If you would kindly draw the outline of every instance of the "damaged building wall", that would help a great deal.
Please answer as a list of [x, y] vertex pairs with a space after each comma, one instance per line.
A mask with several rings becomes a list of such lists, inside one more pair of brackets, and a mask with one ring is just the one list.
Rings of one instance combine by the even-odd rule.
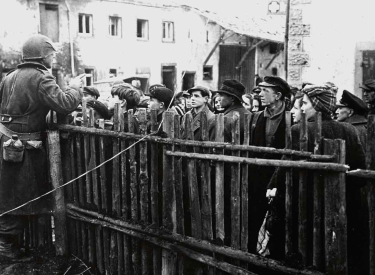
[[369, 67], [375, 69], [375, 57], [368, 61], [363, 59], [364, 51], [375, 50], [375, 33], [368, 30], [373, 20], [373, 1], [368, 0], [348, 1], [333, 0], [329, 1], [309, 0], [291, 0], [289, 39], [288, 81], [293, 84], [300, 85], [305, 81], [316, 82], [333, 81], [341, 90], [346, 89], [361, 97], [363, 91], [358, 87], [363, 81], [363, 77]]

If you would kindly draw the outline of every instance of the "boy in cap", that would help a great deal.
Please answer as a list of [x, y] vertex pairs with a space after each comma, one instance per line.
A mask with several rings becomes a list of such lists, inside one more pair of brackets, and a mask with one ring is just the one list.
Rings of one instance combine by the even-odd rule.
[[[262, 111], [254, 113], [250, 129], [251, 145], [257, 146], [278, 148], [280, 149], [285, 147], [285, 129], [286, 125], [285, 118], [285, 114], [286, 108], [285, 99], [290, 93], [290, 88], [287, 82], [280, 77], [272, 76], [265, 76], [263, 82], [258, 84], [261, 90], [259, 94], [261, 100], [261, 104], [266, 108]], [[268, 184], [275, 170], [274, 167], [253, 166], [249, 168], [249, 247], [249, 251], [255, 253], [258, 239], [258, 233], [263, 221], [268, 208], [268, 201], [264, 194], [266, 194]], [[262, 153], [254, 153], [249, 157], [256, 158], [280, 159], [279, 155], [266, 154]]]
[[84, 97], [93, 99], [97, 100], [100, 96], [100, 94], [97, 88], [92, 86], [85, 86], [83, 89], [83, 95]]
[[151, 86], [150, 85], [149, 92], [150, 100], [148, 104], [148, 108], [150, 111], [153, 110], [157, 110], [157, 119], [159, 131], [162, 131], [162, 127], [160, 125], [162, 118], [163, 113], [172, 105], [172, 102], [174, 94], [171, 90], [167, 88], [162, 84], [155, 84]]
[[[200, 86], [196, 86], [186, 91], [191, 95], [191, 100], [192, 110], [186, 113], [190, 113], [193, 119], [192, 124], [193, 129], [194, 133], [194, 140], [202, 140], [201, 133], [201, 114], [204, 114], [206, 116], [209, 127], [213, 128], [215, 116], [208, 107], [209, 98], [211, 93], [207, 88]], [[182, 119], [182, 138], [186, 138], [185, 123], [186, 115]]]
[[336, 104], [337, 108], [336, 112], [337, 116], [337, 121], [342, 122], [346, 122], [352, 124], [357, 130], [359, 134], [363, 147], [366, 148], [367, 130], [367, 121], [366, 116], [369, 110], [364, 102], [359, 98], [352, 94], [346, 90], [344, 90], [341, 99], [338, 104]]

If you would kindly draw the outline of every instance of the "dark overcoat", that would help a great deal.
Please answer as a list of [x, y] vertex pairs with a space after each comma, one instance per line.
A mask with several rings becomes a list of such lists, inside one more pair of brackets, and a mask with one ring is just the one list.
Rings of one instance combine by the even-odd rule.
[[[207, 120], [208, 133], [212, 131], [212, 129], [214, 126], [215, 116], [209, 109], [206, 105], [202, 110], [200, 113], [196, 114], [193, 118], [192, 124], [192, 128], [194, 135], [194, 140], [202, 141], [201, 120], [201, 113], [205, 113]], [[186, 139], [187, 134], [185, 130], [185, 126], [186, 114], [190, 113], [191, 115], [193, 111], [189, 111], [183, 116], [181, 126], [181, 135], [182, 139]]]
[[[46, 116], [50, 110], [55, 111], [60, 114], [67, 114], [73, 111], [77, 107], [81, 100], [83, 92], [68, 88], [66, 92], [62, 91], [56, 83], [55, 79], [42, 64], [30, 62], [26, 62], [18, 66], [17, 69], [11, 72], [5, 77], [0, 85], [0, 115], [4, 126], [13, 131], [19, 133], [32, 133], [37, 132], [41, 133], [42, 147], [38, 149], [26, 149], [24, 153], [23, 161], [18, 163], [14, 163], [3, 161], [2, 155], [0, 159], [0, 212], [4, 212], [35, 198], [51, 189], [48, 183], [47, 170], [47, 160], [45, 144], [45, 130], [47, 129]], [[30, 214], [39, 213], [49, 210], [48, 201], [41, 199], [22, 208], [10, 214]], [[10, 138], [0, 133], [0, 144], [1, 154], [3, 150], [3, 143]]]
[[356, 114], [353, 115], [344, 121], [351, 124], [357, 129], [363, 148], [365, 149], [366, 148], [367, 138], [367, 119], [363, 116]]
[[[266, 198], [266, 191], [270, 180], [275, 170], [275, 167], [249, 166], [249, 236], [249, 252], [255, 252], [258, 237], [258, 233], [263, 221], [268, 208], [268, 202]], [[264, 115], [264, 110], [254, 114], [252, 120], [250, 130], [250, 145], [265, 147], [271, 147], [280, 149], [285, 147], [285, 129], [286, 125], [285, 118], [285, 111], [280, 114], [282, 116], [279, 124], [269, 144], [266, 143], [266, 123], [267, 119]], [[280, 159], [282, 155], [276, 155], [268, 153], [253, 153], [248, 157], [267, 159]]]

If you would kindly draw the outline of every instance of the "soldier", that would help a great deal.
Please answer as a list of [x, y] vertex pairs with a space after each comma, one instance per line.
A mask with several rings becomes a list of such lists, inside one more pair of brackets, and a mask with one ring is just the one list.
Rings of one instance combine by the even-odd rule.
[[362, 84], [364, 85], [359, 87], [363, 89], [363, 96], [364, 100], [368, 106], [369, 110], [369, 113], [367, 114], [375, 114], [375, 79], [371, 79], [366, 81]]
[[337, 116], [337, 121], [342, 122], [346, 122], [352, 124], [358, 131], [361, 142], [364, 148], [366, 148], [367, 130], [367, 121], [366, 116], [369, 110], [364, 102], [359, 98], [352, 94], [346, 90], [344, 90], [340, 102], [336, 104], [337, 108], [336, 112]]
[[[22, 142], [19, 147], [23, 153], [20, 158], [0, 158], [0, 213], [10, 210], [52, 189], [48, 182], [47, 159], [45, 145], [46, 116], [51, 109], [61, 114], [67, 114], [75, 110], [82, 99], [82, 81], [81, 76], [73, 79], [65, 92], [60, 89], [52, 75], [48, 70], [52, 68], [53, 59], [56, 51], [48, 37], [41, 35], [34, 35], [25, 42], [22, 48], [22, 55], [23, 63], [17, 66], [17, 69], [7, 74], [0, 85], [0, 140], [1, 155], [7, 150], [3, 143], [8, 142], [14, 135], [18, 136], [17, 143]], [[23, 231], [28, 215], [33, 215], [41, 213], [47, 213], [52, 210], [47, 199], [42, 198], [4, 216], [0, 217], [0, 255], [10, 258], [16, 258], [20, 256], [20, 251], [16, 243], [17, 236]]]

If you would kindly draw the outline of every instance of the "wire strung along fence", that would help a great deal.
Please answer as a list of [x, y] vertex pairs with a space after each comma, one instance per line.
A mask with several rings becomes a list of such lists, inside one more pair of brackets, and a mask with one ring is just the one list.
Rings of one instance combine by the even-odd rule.
[[[286, 116], [286, 149], [249, 146], [252, 115], [245, 116], [243, 141], [240, 145], [240, 127], [238, 115], [226, 118], [221, 114], [215, 116], [216, 142], [209, 141], [208, 124], [205, 116], [201, 116], [201, 137], [195, 141], [191, 114], [186, 116], [183, 127], [186, 139], [181, 139], [180, 118], [172, 112], [164, 112], [162, 129], [169, 136], [165, 138], [145, 133], [158, 130], [157, 114], [153, 111], [149, 114], [143, 109], [139, 109], [135, 115], [131, 110], [124, 114], [117, 103], [114, 118], [114, 129], [110, 131], [94, 127], [93, 114], [88, 121], [86, 117], [87, 108], [83, 106], [84, 127], [56, 124], [56, 131], [49, 131], [49, 146], [52, 182], [55, 186], [88, 172], [55, 196], [57, 206], [55, 208], [56, 246], [60, 253], [72, 253], [84, 261], [100, 274], [323, 274], [348, 274], [346, 199], [345, 175], [348, 169], [345, 164], [345, 143], [341, 140], [326, 140], [321, 137], [321, 115], [316, 120], [314, 139], [314, 152], [307, 152], [307, 128], [304, 116], [302, 121], [299, 151], [291, 150], [291, 119], [289, 111]], [[249, 226], [253, 220], [249, 212], [249, 188], [257, 179], [258, 175], [251, 174], [249, 168], [254, 166], [271, 167], [280, 167], [286, 170], [285, 185], [285, 256], [297, 255], [299, 265], [292, 261], [281, 262], [249, 253]], [[232, 125], [232, 143], [224, 143], [224, 123]], [[275, 158], [251, 158], [252, 153], [271, 153]], [[111, 157], [115, 157], [97, 169], [91, 170]], [[314, 195], [313, 199], [309, 199], [311, 188]]]

